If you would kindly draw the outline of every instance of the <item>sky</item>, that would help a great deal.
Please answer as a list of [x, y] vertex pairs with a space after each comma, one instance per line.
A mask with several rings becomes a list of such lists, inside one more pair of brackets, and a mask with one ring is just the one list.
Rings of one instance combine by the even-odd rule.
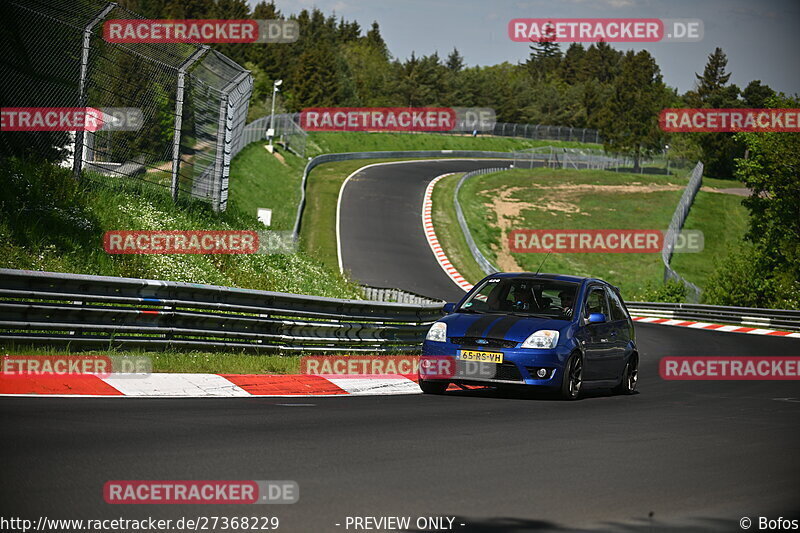
[[[800, 93], [800, 0], [321, 0], [275, 0], [276, 6], [286, 15], [317, 7], [327, 15], [332, 13], [359, 22], [365, 32], [375, 19], [391, 52], [395, 58], [406, 59], [414, 50], [419, 56], [437, 52], [443, 58], [456, 46], [468, 65], [492, 65], [507, 61], [514, 63], [525, 61], [529, 53], [528, 44], [512, 42], [507, 33], [507, 23], [514, 18], [681, 18], [702, 19], [704, 26], [703, 41], [690, 43], [613, 43], [616, 49], [648, 50], [660, 65], [665, 82], [682, 93], [694, 87], [696, 73], [701, 73], [709, 55], [718, 46], [728, 55], [728, 71], [732, 73], [730, 81], [743, 89], [751, 80], [757, 79], [777, 90], [790, 94]], [[252, 7], [258, 0], [249, 0]]]

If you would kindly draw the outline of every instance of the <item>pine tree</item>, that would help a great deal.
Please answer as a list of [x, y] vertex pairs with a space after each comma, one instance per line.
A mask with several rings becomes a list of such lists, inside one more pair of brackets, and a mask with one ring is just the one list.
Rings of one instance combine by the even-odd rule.
[[721, 48], [717, 47], [713, 53], [708, 56], [708, 61], [705, 67], [702, 75], [694, 74], [697, 80], [696, 95], [703, 104], [708, 104], [712, 107], [718, 107], [719, 97], [722, 93], [725, 86], [730, 79], [731, 73], [726, 73], [727, 57]]
[[464, 65], [464, 59], [455, 46], [453, 50], [448, 56], [445, 64], [448, 69], [453, 72], [459, 72], [463, 69]]

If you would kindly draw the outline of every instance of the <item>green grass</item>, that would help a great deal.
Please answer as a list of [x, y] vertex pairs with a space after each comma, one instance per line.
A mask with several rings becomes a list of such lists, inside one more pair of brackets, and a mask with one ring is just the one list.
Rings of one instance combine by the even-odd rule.
[[199, 201], [174, 204], [168, 194], [143, 188], [135, 181], [119, 181], [117, 186], [100, 186], [86, 179], [76, 184], [68, 170], [45, 164], [9, 160], [0, 169], [0, 186], [4, 192], [0, 202], [0, 267], [167, 280], [346, 298], [358, 297], [359, 292], [354, 285], [345, 281], [338, 273], [303, 253], [287, 255], [195, 255], [110, 255], [103, 250], [103, 234], [109, 230], [187, 230], [264, 229], [253, 214], [247, 216], [235, 208], [223, 213], [214, 213], [208, 204]]
[[140, 356], [149, 358], [152, 364], [152, 371], [162, 373], [215, 373], [238, 374], [298, 374], [300, 370], [300, 355], [271, 355], [246, 353], [187, 351], [164, 350], [160, 351], [127, 350], [123, 351], [109, 350], [84, 350], [68, 351], [63, 349], [35, 347], [17, 345], [12, 347], [6, 346], [0, 348], [0, 354], [31, 355], [96, 355], [111, 356], [115, 355]]
[[[465, 183], [460, 192], [460, 200], [473, 235], [481, 250], [495, 265], [502, 256], [501, 270], [517, 269], [535, 271], [545, 256], [541, 254], [503, 253], [500, 246], [501, 235], [496, 209], [486, 206], [503, 191], [512, 187], [517, 189], [508, 194], [509, 206], [520, 211], [516, 216], [509, 216], [510, 228], [569, 229], [666, 229], [688, 179], [671, 176], [639, 175], [601, 171], [533, 169], [506, 171], [473, 178]], [[701, 190], [687, 222], [686, 229], [701, 229], [705, 235], [705, 251], [697, 254], [676, 254], [674, 268], [702, 286], [714, 266], [713, 259], [724, 255], [728, 249], [740, 241], [747, 222], [747, 212], [740, 204], [741, 198]], [[648, 284], [661, 285], [663, 271], [660, 254], [551, 254], [541, 271], [596, 276], [620, 286], [626, 298], [631, 299]], [[554, 190], [549, 188], [561, 185], [577, 186], [608, 185], [635, 186], [641, 190]], [[445, 237], [444, 245], [448, 255], [468, 254], [464, 240]], [[706, 187], [729, 187], [738, 185], [729, 181], [705, 180]], [[467, 266], [462, 274], [474, 283], [480, 274]], [[645, 190], [649, 186], [672, 186], [673, 190]], [[437, 213], [455, 225], [454, 213]], [[446, 182], [441, 195], [448, 195]], [[434, 202], [435, 208], [440, 211], [439, 203]], [[534, 184], [546, 187], [535, 189]]]
[[437, 238], [441, 246], [447, 253], [448, 259], [462, 276], [473, 284], [483, 278], [485, 274], [469, 251], [468, 245], [458, 222], [453, 200], [453, 195], [458, 182], [463, 175], [461, 172], [441, 179], [435, 186], [432, 195], [432, 217]]
[[234, 209], [252, 217], [256, 216], [257, 208], [272, 208], [272, 218], [271, 229], [280, 230], [292, 230], [295, 221], [297, 205], [300, 197], [300, 184], [306, 161], [288, 152], [279, 150], [285, 161], [285, 164], [264, 148], [265, 142], [256, 142], [247, 146], [233, 159], [230, 172], [230, 186], [229, 209]]
[[554, 146], [566, 148], [593, 148], [600, 149], [602, 145], [576, 142], [536, 140], [506, 137], [434, 134], [380, 133], [354, 132], [311, 132], [308, 138], [307, 155], [314, 156], [324, 153], [363, 151], [402, 150], [465, 150], [510, 151], [547, 146]]
[[[704, 250], [698, 253], [675, 253], [670, 265], [686, 279], [702, 287], [713, 272], [719, 261], [728, 256], [729, 252], [735, 249], [742, 243], [749, 226], [749, 217], [747, 209], [741, 204], [745, 197], [709, 192], [701, 190], [697, 196], [684, 225], [684, 230], [701, 230], [704, 234]], [[722, 180], [704, 179], [704, 186], [724, 188], [729, 187], [741, 187], [741, 184], [731, 184], [730, 180]]]

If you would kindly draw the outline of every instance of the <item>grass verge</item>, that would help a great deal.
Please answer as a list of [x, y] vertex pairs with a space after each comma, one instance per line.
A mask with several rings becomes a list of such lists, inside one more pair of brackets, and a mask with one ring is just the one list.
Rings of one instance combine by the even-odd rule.
[[70, 351], [62, 349], [23, 346], [5, 347], [0, 352], [5, 355], [10, 354], [19, 355], [85, 355], [108, 356], [119, 355], [147, 357], [152, 363], [152, 372], [165, 373], [202, 373], [225, 374], [298, 374], [300, 370], [300, 355], [291, 355], [257, 354], [242, 352], [214, 352], [166, 350], [162, 351], [128, 350], [100, 350]]
[[0, 200], [0, 267], [188, 282], [334, 297], [353, 298], [360, 294], [356, 287], [342, 278], [337, 271], [330, 269], [304, 253], [287, 255], [241, 254], [190, 254], [172, 255], [150, 254], [109, 255], [103, 249], [103, 235], [110, 230], [264, 230], [254, 215], [247, 215], [236, 209], [216, 214], [207, 203], [182, 201], [174, 205], [169, 195], [142, 187], [139, 182], [121, 180], [114, 186], [98, 185], [88, 179], [76, 183], [69, 170], [43, 163], [6, 160], [0, 168], [0, 182], [4, 195]]
[[[511, 253], [503, 241], [509, 230], [518, 228], [557, 229], [666, 229], [688, 179], [673, 176], [639, 175], [602, 171], [534, 169], [508, 171], [471, 178], [462, 188], [459, 197], [472, 233], [482, 252], [504, 271], [522, 270], [535, 271], [544, 258], [542, 254]], [[704, 231], [706, 248], [701, 253], [676, 255], [672, 266], [689, 279], [702, 285], [713, 269], [715, 259], [740, 242], [747, 225], [747, 212], [741, 205], [741, 197], [712, 192], [710, 188], [734, 187], [731, 181], [706, 179], [684, 227]], [[661, 285], [663, 269], [659, 254], [585, 254], [553, 254], [546, 261], [542, 271], [600, 277], [620, 286], [626, 298], [633, 300], [646, 285]], [[437, 233], [448, 255], [468, 280], [474, 283], [482, 276], [474, 261], [462, 259], [470, 254], [463, 237], [452, 234], [459, 227], [450, 201], [455, 180], [441, 180], [434, 193], [434, 217]]]

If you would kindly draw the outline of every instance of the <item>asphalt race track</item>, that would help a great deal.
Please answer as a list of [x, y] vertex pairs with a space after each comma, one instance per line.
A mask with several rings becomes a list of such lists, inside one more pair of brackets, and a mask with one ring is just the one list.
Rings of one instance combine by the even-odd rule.
[[[660, 380], [656, 362], [663, 355], [798, 355], [798, 341], [651, 325], [638, 325], [642, 362], [639, 394], [627, 398], [598, 393], [573, 403], [477, 392], [433, 396], [237, 399], [91, 399], [3, 398], [0, 402], [2, 473], [2, 516], [73, 518], [274, 514], [281, 519], [281, 531], [342, 531], [346, 515], [457, 515], [467, 526], [454, 531], [571, 531], [578, 526], [617, 531], [651, 531], [648, 518], [685, 531], [711, 530], [737, 531], [740, 516], [788, 516], [800, 510], [800, 391], [796, 382], [677, 382]], [[103, 503], [102, 484], [115, 479], [292, 479], [300, 484], [300, 501], [293, 505], [251, 506], [114, 506]]]
[[361, 171], [350, 178], [344, 187], [341, 197], [340, 217], [341, 255], [342, 266], [355, 279], [366, 285], [397, 288], [449, 301], [458, 301], [465, 292], [451, 280], [438, 264], [425, 238], [421, 217], [421, 208], [426, 187], [436, 176], [449, 172], [466, 172], [483, 168], [507, 167], [511, 162], [493, 160], [439, 160], [374, 166]]
[[[639, 394], [623, 397], [596, 391], [573, 403], [541, 397], [473, 391], [434, 396], [190, 399], [0, 398], [1, 515], [31, 518], [123, 518], [275, 515], [281, 519], [280, 531], [299, 532], [355, 531], [344, 527], [347, 516], [456, 516], [454, 531], [512, 532], [517, 531], [740, 531], [739, 518], [751, 517], [756, 532], [758, 516], [800, 518], [800, 382], [682, 382], [661, 380], [657, 363], [662, 356], [800, 356], [800, 342], [793, 339], [636, 324], [641, 360]], [[343, 263], [360, 281], [455, 299], [461, 292], [437, 266], [422, 234], [419, 211], [425, 184], [439, 173], [485, 167], [486, 162], [447, 161], [375, 167], [350, 181], [343, 196]], [[294, 505], [238, 506], [112, 506], [103, 502], [102, 489], [105, 481], [136, 479], [296, 480], [300, 486], [300, 501]], [[369, 229], [386, 242], [366, 251], [367, 236], [350, 207], [356, 205], [358, 214], [381, 213]]]

